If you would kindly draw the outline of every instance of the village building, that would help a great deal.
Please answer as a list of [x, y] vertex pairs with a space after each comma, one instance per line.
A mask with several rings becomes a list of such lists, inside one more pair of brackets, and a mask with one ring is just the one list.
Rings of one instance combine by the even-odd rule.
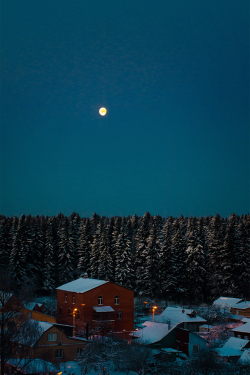
[[250, 319], [244, 318], [243, 317], [242, 322], [243, 324], [233, 329], [232, 330], [233, 334], [234, 332], [234, 337], [236, 337], [244, 339], [250, 340]]
[[57, 322], [63, 324], [71, 325], [75, 326], [76, 332], [81, 332], [82, 329], [88, 330], [93, 329], [98, 329], [100, 333], [105, 335], [110, 332], [114, 332], [133, 331], [134, 325], [134, 293], [133, 291], [106, 280], [89, 279], [86, 274], [82, 277], [57, 288]]
[[171, 348], [184, 353], [189, 356], [207, 346], [207, 341], [195, 333], [199, 330], [199, 325], [202, 325], [206, 320], [198, 316], [194, 310], [185, 309], [171, 307], [167, 307], [160, 315], [155, 316], [154, 322], [147, 321], [143, 324], [144, 328], [136, 331], [129, 335], [139, 343], [145, 345], [150, 348]]
[[[29, 337], [28, 339], [19, 340], [19, 347], [21, 352], [23, 350], [22, 346], [27, 348], [28, 357], [31, 358], [41, 359], [52, 363], [59, 362], [74, 361], [78, 355], [82, 353], [88, 341], [82, 338], [73, 336], [73, 326], [69, 326], [37, 321], [31, 319], [30, 322], [37, 324], [36, 329], [36, 333], [31, 341]], [[14, 358], [19, 356], [18, 350], [14, 354]]]
[[250, 342], [249, 340], [233, 337], [232, 337], [228, 339], [228, 341], [222, 346], [224, 347], [216, 349], [218, 355], [220, 359], [226, 362], [237, 362], [240, 358], [245, 350], [250, 348]]
[[243, 301], [231, 306], [231, 310], [232, 314], [239, 315], [250, 318], [250, 301]]

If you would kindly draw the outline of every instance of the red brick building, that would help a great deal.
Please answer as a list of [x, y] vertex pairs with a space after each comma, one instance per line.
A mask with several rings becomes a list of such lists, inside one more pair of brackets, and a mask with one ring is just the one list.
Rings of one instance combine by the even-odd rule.
[[134, 327], [134, 292], [125, 288], [108, 281], [92, 279], [85, 276], [63, 285], [57, 288], [57, 322], [61, 324], [73, 325], [77, 329], [86, 328], [87, 323], [90, 329], [95, 328], [103, 329], [105, 333], [109, 331], [120, 332], [124, 330], [128, 331], [132, 331]]

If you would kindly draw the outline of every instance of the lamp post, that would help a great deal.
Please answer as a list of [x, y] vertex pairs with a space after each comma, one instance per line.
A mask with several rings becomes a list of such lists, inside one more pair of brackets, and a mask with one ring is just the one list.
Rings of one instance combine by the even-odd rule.
[[154, 313], [157, 308], [157, 306], [153, 306], [153, 323], [154, 321]]
[[75, 316], [77, 309], [76, 307], [73, 311], [73, 338], [75, 335]]

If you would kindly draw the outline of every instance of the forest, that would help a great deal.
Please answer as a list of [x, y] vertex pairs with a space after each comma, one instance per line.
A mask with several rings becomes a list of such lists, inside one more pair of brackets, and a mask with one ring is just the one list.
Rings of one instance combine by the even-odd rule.
[[0, 267], [11, 269], [11, 274], [17, 288], [28, 282], [35, 286], [36, 293], [52, 293], [56, 287], [80, 277], [85, 271], [90, 278], [105, 279], [134, 290], [135, 294], [154, 298], [181, 300], [185, 297], [191, 301], [210, 301], [222, 295], [250, 298], [250, 215], [241, 215], [232, 214], [227, 218], [223, 218], [218, 215], [206, 217], [169, 217], [153, 216], [146, 212], [141, 218], [136, 215], [127, 217], [101, 217], [95, 213], [91, 218], [81, 218], [79, 214], [73, 213], [68, 217], [61, 213], [53, 217], [23, 215], [19, 218], [0, 215]]

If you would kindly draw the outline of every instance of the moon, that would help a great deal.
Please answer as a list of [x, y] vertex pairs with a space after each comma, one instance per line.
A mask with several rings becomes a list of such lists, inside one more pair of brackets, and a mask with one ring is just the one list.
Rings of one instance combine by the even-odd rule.
[[103, 107], [99, 109], [99, 113], [101, 116], [105, 116], [107, 112], [107, 109]]

